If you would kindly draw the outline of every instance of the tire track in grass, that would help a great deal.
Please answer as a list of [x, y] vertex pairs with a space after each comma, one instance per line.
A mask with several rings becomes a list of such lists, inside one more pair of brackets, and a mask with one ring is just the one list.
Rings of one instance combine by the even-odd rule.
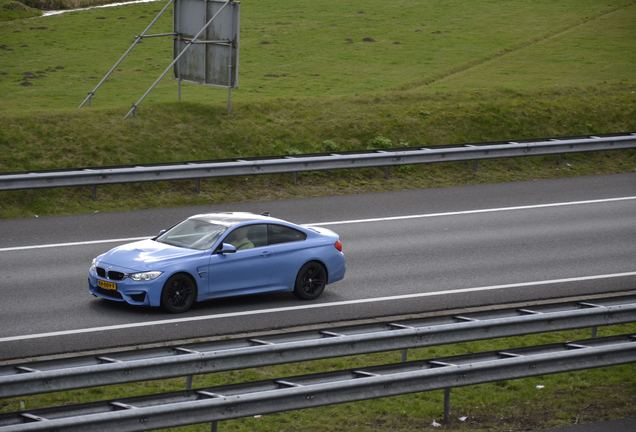
[[397, 87], [396, 90], [401, 91], [412, 90], [434, 84], [448, 78], [459, 74], [510, 54], [538, 44], [545, 41], [556, 38], [575, 29], [583, 26], [591, 22], [634, 6], [636, 5], [636, 0], [632, 3], [616, 7], [610, 10], [604, 10], [593, 16], [584, 18], [582, 21], [531, 39], [521, 42], [510, 47], [504, 48], [488, 56], [470, 61], [444, 72], [436, 74], [431, 77], [410, 82]]

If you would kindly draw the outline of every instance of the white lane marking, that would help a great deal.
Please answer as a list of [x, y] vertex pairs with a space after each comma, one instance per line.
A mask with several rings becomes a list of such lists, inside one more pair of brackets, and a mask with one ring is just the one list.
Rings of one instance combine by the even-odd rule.
[[109, 239], [86, 241], [71, 242], [65, 243], [47, 244], [26, 246], [10, 247], [4, 248], [0, 248], [0, 252], [25, 250], [38, 249], [60, 247], [80, 246], [89, 245], [108, 243], [112, 243], [121, 242], [123, 243], [151, 238], [150, 236], [146, 236], [142, 237], [125, 238], [113, 239]]
[[43, 338], [107, 331], [122, 330], [134, 328], [202, 321], [263, 314], [267, 314], [334, 307], [370, 303], [374, 303], [399, 300], [476, 292], [494, 290], [576, 282], [604, 279], [610, 279], [636, 276], [636, 271], [631, 272], [618, 273], [549, 280], [467, 288], [421, 293], [371, 298], [305, 305], [284, 307], [207, 315], [161, 320], [96, 327], [16, 336], [4, 337], [0, 338], [0, 343]]
[[[378, 218], [336, 221], [319, 222], [302, 224], [306, 226], [321, 226], [355, 224], [403, 220], [474, 214], [485, 213], [535, 209], [566, 206], [570, 206], [636, 200], [636, 196], [621, 197], [592, 200], [555, 203], [508, 207], [459, 211], [438, 213], [397, 216]], [[123, 243], [151, 238], [151, 236], [139, 237], [83, 241], [64, 243], [35, 245], [0, 248], [0, 252], [18, 251], [25, 250], [59, 247], [79, 246], [109, 243]]]
[[376, 218], [353, 220], [346, 221], [326, 222], [316, 223], [311, 225], [325, 226], [330, 225], [351, 224], [377, 222], [402, 220], [461, 215], [476, 214], [482, 213], [499, 212], [534, 209], [591, 204], [636, 200], [636, 196], [621, 197], [592, 200], [555, 203], [530, 205], [509, 207], [461, 211], [439, 213], [399, 216], [380, 218]]

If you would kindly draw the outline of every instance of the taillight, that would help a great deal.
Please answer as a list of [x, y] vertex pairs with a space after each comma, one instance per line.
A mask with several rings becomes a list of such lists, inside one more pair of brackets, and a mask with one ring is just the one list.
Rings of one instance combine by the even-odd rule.
[[338, 240], [334, 243], [334, 247], [340, 252], [342, 252], [343, 248], [342, 242], [339, 240]]

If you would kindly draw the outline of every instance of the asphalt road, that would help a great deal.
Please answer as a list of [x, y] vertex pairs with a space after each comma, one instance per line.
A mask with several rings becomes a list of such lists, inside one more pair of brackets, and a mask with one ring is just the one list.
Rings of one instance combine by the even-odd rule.
[[[206, 336], [371, 317], [636, 289], [636, 174], [371, 194], [193, 208], [164, 209], [67, 217], [46, 217], [0, 221], [0, 359]], [[318, 301], [304, 303], [289, 293], [218, 300], [200, 304], [187, 314], [176, 316], [152, 309], [142, 309], [95, 299], [86, 290], [86, 272], [91, 259], [100, 253], [131, 238], [150, 236], [192, 214], [219, 210], [270, 211], [272, 215], [299, 223], [325, 224], [340, 234], [344, 242], [348, 268], [346, 280], [330, 286]]]

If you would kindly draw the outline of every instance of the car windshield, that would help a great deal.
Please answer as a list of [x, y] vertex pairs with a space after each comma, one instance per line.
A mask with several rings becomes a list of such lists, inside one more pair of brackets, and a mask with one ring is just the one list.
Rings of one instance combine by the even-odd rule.
[[197, 219], [187, 219], [155, 238], [155, 241], [179, 247], [200, 250], [210, 249], [214, 243], [227, 228], [226, 226], [220, 225]]

